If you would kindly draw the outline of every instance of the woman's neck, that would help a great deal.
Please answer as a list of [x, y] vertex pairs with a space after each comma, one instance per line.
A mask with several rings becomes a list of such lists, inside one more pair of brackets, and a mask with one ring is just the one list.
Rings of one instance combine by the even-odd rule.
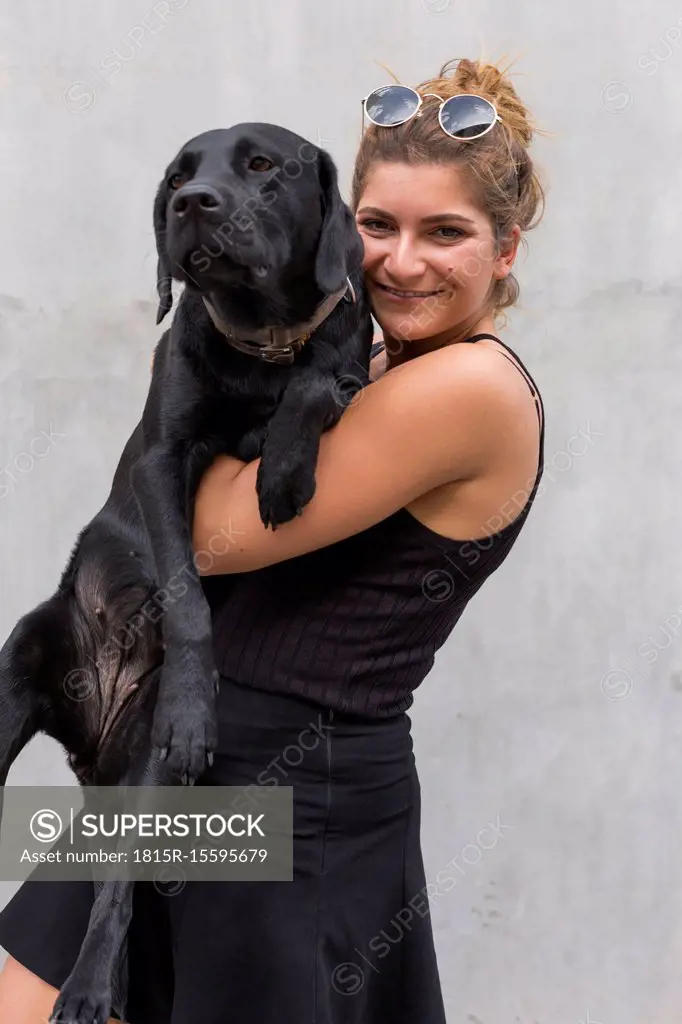
[[390, 369], [429, 351], [464, 342], [473, 335], [481, 333], [496, 333], [493, 316], [487, 315], [471, 323], [460, 324], [439, 334], [415, 340], [405, 340], [393, 338], [388, 333], [384, 333], [384, 341], [387, 355], [386, 370]]

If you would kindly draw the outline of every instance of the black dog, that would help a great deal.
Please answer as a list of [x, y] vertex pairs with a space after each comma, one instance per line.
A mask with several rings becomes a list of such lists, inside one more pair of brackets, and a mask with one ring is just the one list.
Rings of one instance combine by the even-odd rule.
[[[43, 731], [63, 744], [81, 785], [193, 783], [212, 759], [217, 740], [215, 705], [217, 674], [213, 661], [210, 610], [194, 563], [191, 539], [193, 503], [201, 476], [217, 453], [230, 453], [246, 461], [261, 457], [257, 486], [261, 519], [274, 529], [300, 512], [312, 497], [320, 435], [339, 419], [350, 397], [347, 382], [367, 385], [373, 327], [361, 280], [362, 244], [351, 214], [339, 195], [335, 166], [328, 154], [280, 126], [242, 124], [200, 135], [186, 144], [169, 166], [154, 201], [160, 322], [172, 306], [171, 278], [186, 285], [172, 324], [157, 344], [150, 390], [141, 421], [124, 448], [106, 504], [79, 536], [55, 594], [19, 621], [0, 652], [0, 784], [4, 785], [11, 763], [35, 732]], [[132, 882], [98, 882], [92, 916], [76, 965], [61, 990], [52, 1016], [62, 1024], [104, 1024], [112, 1007], [124, 1011], [124, 994], [115, 992], [117, 966], [132, 911]]]

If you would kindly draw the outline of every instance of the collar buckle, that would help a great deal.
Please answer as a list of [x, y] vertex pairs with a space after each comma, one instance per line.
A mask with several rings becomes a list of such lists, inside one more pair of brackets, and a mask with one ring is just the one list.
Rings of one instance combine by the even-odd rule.
[[296, 355], [316, 330], [330, 314], [341, 299], [357, 303], [356, 291], [348, 277], [344, 289], [325, 298], [309, 321], [291, 328], [272, 327], [253, 331], [250, 336], [239, 337], [233, 327], [222, 320], [208, 299], [202, 295], [204, 304], [216, 329], [222, 333], [230, 345], [239, 351], [259, 357], [262, 361], [286, 365], [292, 364]]

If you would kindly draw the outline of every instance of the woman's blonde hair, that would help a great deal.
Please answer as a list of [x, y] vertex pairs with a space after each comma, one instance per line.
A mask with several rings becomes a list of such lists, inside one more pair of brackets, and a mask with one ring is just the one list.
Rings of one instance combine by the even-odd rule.
[[[362, 138], [354, 167], [351, 194], [351, 207], [356, 212], [371, 169], [377, 161], [401, 162], [412, 164], [434, 163], [462, 167], [475, 201], [490, 218], [497, 251], [516, 223], [524, 233], [536, 226], [544, 213], [545, 193], [528, 151], [535, 133], [545, 134], [531, 123], [530, 115], [507, 76], [508, 70], [478, 60], [458, 59], [444, 64], [437, 77], [415, 87], [418, 94], [434, 93], [443, 100], [462, 93], [474, 93], [493, 102], [502, 120], [484, 136], [472, 141], [459, 141], [447, 135], [441, 128], [436, 115], [439, 103], [436, 98], [425, 96], [422, 107], [423, 114], [395, 127], [383, 128], [370, 123]], [[495, 316], [518, 301], [519, 284], [511, 272], [505, 279], [495, 281], [489, 299], [489, 307]]]

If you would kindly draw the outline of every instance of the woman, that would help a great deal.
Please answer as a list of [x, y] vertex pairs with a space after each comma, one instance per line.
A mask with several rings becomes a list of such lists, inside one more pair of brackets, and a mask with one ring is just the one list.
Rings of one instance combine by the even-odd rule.
[[[521, 361], [494, 334], [495, 318], [519, 293], [511, 272], [522, 233], [534, 225], [543, 197], [527, 148], [533, 135], [525, 109], [507, 78], [494, 66], [463, 60], [419, 87], [420, 107], [408, 90], [378, 90], [364, 106], [371, 121], [359, 147], [351, 200], [365, 247], [365, 279], [386, 346], [373, 360], [371, 384], [360, 392], [321, 442], [315, 495], [300, 517], [272, 532], [259, 522], [255, 485], [258, 465], [221, 456], [206, 473], [197, 497], [193, 545], [201, 560], [214, 615], [216, 658], [221, 671], [219, 751], [202, 784], [294, 786], [294, 881], [188, 884], [172, 897], [138, 884], [129, 941], [130, 984], [127, 1017], [134, 1024], [217, 1024], [229, 1019], [245, 1024], [443, 1024], [445, 1017], [428, 910], [435, 884], [425, 879], [419, 840], [419, 792], [406, 709], [470, 598], [507, 555], [524, 523], [542, 477], [544, 414], [539, 394]], [[80, 947], [92, 899], [89, 884], [26, 884], [0, 916], [0, 941], [12, 956], [0, 976], [0, 1018], [4, 1024], [28, 1024], [47, 1018]], [[495, 110], [479, 100], [441, 101], [470, 93], [493, 103]]]

